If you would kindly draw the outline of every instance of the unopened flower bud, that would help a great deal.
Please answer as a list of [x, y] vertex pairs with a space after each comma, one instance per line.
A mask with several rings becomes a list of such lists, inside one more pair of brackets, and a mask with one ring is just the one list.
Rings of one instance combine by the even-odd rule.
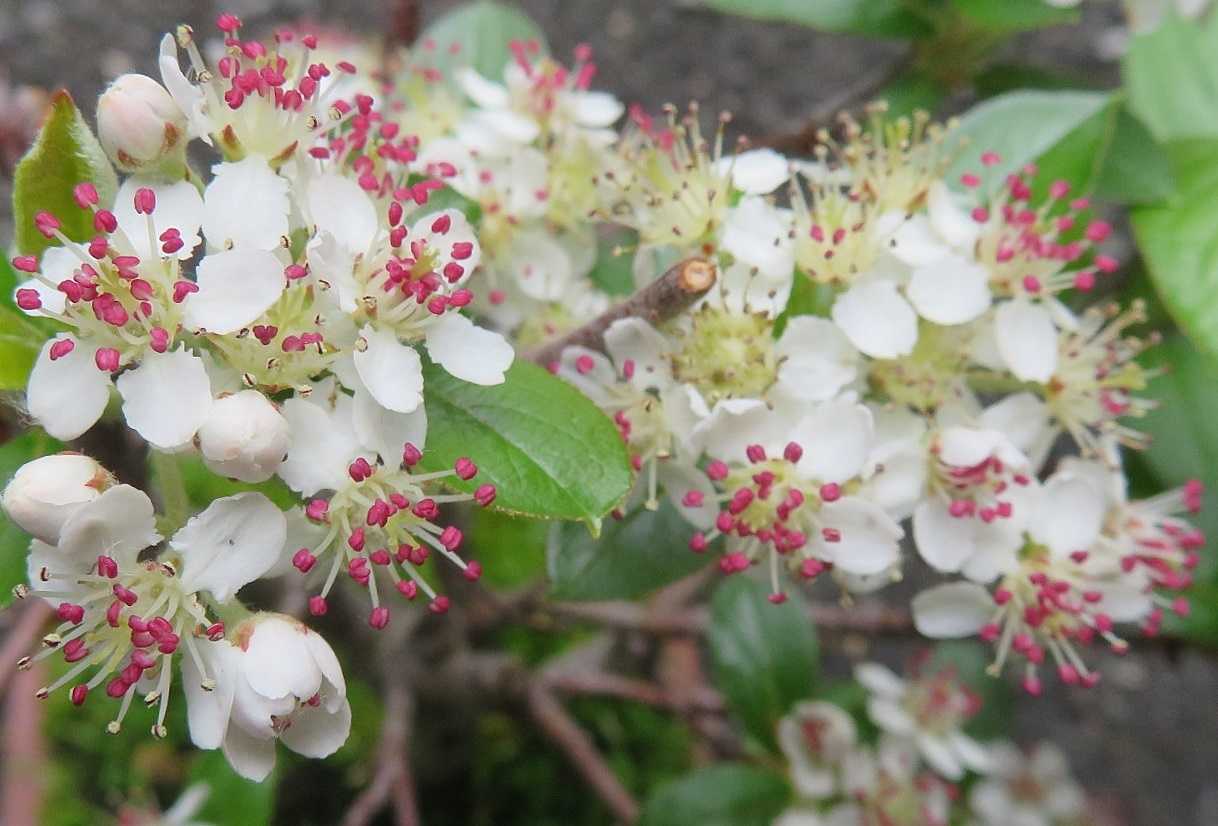
[[246, 482], [260, 482], [269, 479], [284, 459], [290, 444], [290, 427], [287, 421], [261, 393], [253, 390], [246, 390], [218, 399], [213, 403], [206, 421], [198, 432], [198, 443], [206, 464], [216, 473]]
[[58, 544], [61, 530], [66, 521], [81, 507], [95, 499], [115, 482], [113, 478], [98, 462], [88, 456], [72, 453], [62, 453], [37, 459], [22, 466], [6, 487], [0, 500], [6, 513], [24, 530], [38, 539], [52, 545]]
[[187, 134], [187, 118], [165, 88], [151, 78], [140, 74], [125, 74], [114, 80], [98, 100], [97, 115], [99, 138], [106, 153], [120, 170], [130, 173], [149, 170], [176, 171], [184, 169]]

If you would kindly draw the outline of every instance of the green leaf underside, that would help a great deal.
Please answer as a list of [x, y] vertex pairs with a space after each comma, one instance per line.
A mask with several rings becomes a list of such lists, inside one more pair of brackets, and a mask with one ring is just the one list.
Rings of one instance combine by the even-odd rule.
[[631, 487], [632, 478], [625, 447], [615, 426], [594, 404], [574, 388], [540, 368], [517, 357], [502, 385], [484, 387], [457, 380], [435, 364], [425, 365], [425, 400], [429, 429], [422, 467], [428, 470], [450, 469], [458, 458], [468, 456], [479, 466], [479, 474], [471, 481], [449, 480], [456, 489], [471, 491], [488, 482], [497, 485], [496, 509], [536, 517], [595, 522], [619, 503]]
[[118, 187], [117, 178], [100, 145], [67, 92], [62, 90], [54, 96], [47, 117], [33, 146], [17, 167], [14, 174], [14, 207], [16, 246], [24, 254], [38, 254], [57, 242], [42, 235], [35, 227], [34, 218], [41, 210], [50, 212], [60, 219], [62, 232], [71, 240], [84, 241], [94, 234], [91, 212], [78, 208], [73, 199], [73, 188], [81, 182], [92, 182], [97, 188], [103, 205], [111, 205]]
[[930, 24], [906, 8], [901, 0], [708, 0], [707, 5], [720, 11], [761, 20], [790, 22], [825, 31], [879, 36], [906, 37], [922, 35], [931, 32]]
[[708, 553], [698, 554], [689, 549], [689, 539], [695, 530], [665, 498], [654, 512], [640, 506], [621, 519], [608, 520], [600, 538], [593, 538], [583, 525], [571, 523], [560, 526], [549, 564], [554, 598], [568, 600], [600, 600], [636, 598], [692, 573], [708, 564]]
[[1175, 18], [1171, 13], [1154, 32], [1133, 37], [1122, 63], [1122, 71], [1131, 109], [1160, 141], [1188, 139], [1218, 138], [1218, 15], [1210, 15], [1209, 22], [1203, 25]]
[[660, 786], [646, 803], [638, 822], [639, 826], [768, 826], [787, 805], [790, 795], [790, 790], [784, 777], [770, 770], [737, 764], [718, 764], [697, 770], [684, 777]]
[[729, 578], [719, 586], [712, 598], [709, 640], [717, 685], [750, 734], [767, 748], [776, 748], [775, 728], [779, 719], [788, 713], [793, 703], [812, 695], [818, 662], [818, 644], [805, 602], [798, 592], [789, 592], [787, 601], [775, 606], [767, 600], [769, 591], [767, 585], [740, 573]]
[[526, 15], [507, 4], [480, 0], [457, 8], [432, 23], [418, 39], [423, 48], [416, 53], [425, 63], [449, 76], [456, 69], [469, 66], [493, 81], [502, 81], [504, 69], [512, 58], [509, 44], [513, 41], [535, 41], [543, 52], [547, 50], [545, 37], [539, 27]]

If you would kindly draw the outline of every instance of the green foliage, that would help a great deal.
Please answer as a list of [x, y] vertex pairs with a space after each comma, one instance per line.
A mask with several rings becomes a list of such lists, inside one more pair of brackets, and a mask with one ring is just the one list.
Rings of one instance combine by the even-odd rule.
[[553, 598], [579, 600], [629, 599], [640, 596], [692, 573], [707, 564], [707, 554], [693, 553], [688, 546], [693, 529], [666, 498], [655, 512], [640, 506], [623, 518], [610, 521], [599, 538], [592, 537], [583, 525], [572, 523], [554, 527], [556, 534], [549, 554], [548, 567], [553, 584]]
[[768, 589], [766, 585], [745, 575], [735, 575], [723, 582], [712, 597], [709, 641], [714, 667], [715, 682], [751, 736], [768, 748], [776, 749], [775, 726], [794, 703], [812, 695], [818, 669], [818, 644], [805, 601], [797, 591], [789, 594], [786, 602], [775, 606], [767, 601]]
[[909, 10], [901, 0], [764, 0], [706, 0], [709, 6], [720, 11], [763, 20], [790, 22], [830, 32], [862, 34], [875, 36], [910, 37], [928, 33], [931, 29], [926, 20]]
[[981, 698], [981, 710], [966, 726], [966, 731], [973, 736], [983, 739], [992, 739], [1010, 735], [1010, 723], [1015, 697], [1009, 683], [1002, 678], [989, 675], [986, 670], [992, 659], [992, 649], [987, 645], [975, 640], [941, 642], [936, 645], [928, 668], [933, 671], [947, 667], [953, 669], [960, 681], [974, 691]]
[[[13, 599], [12, 592], [13, 587], [26, 581], [26, 558], [31, 538], [0, 509], [0, 608], [9, 605]], [[37, 457], [51, 454], [63, 449], [64, 446], [39, 429], [31, 429], [0, 445], [0, 489], [4, 486], [21, 465]]]
[[1134, 37], [1122, 64], [1122, 69], [1131, 109], [1160, 141], [1218, 137], [1218, 15], [1211, 15], [1207, 24], [1200, 25], [1169, 16], [1154, 32]]
[[1079, 19], [1078, 9], [1053, 7], [1043, 0], [951, 0], [951, 4], [965, 21], [978, 29], [987, 32], [1007, 34], [1051, 26], [1074, 23]]
[[[598, 237], [598, 245], [597, 258], [589, 277], [593, 283], [610, 295], [615, 296], [626, 296], [634, 292], [635, 286], [633, 269], [634, 259], [633, 249], [638, 245], [638, 234], [633, 230], [622, 228], [613, 228], [607, 230]], [[614, 254], [617, 248], [622, 250], [622, 254]]]
[[429, 432], [423, 465], [430, 470], [450, 468], [460, 456], [475, 456], [480, 472], [472, 481], [453, 480], [454, 487], [471, 491], [488, 481], [498, 487], [495, 507], [506, 512], [543, 518], [581, 520], [598, 526], [600, 518], [619, 503], [631, 487], [632, 478], [625, 447], [615, 426], [594, 404], [573, 387], [540, 368], [517, 357], [503, 384], [489, 387], [462, 382], [430, 362], [424, 367]]
[[1095, 196], [1100, 200], [1114, 203], [1137, 204], [1153, 203], [1170, 197], [1174, 194], [1176, 183], [1169, 156], [1163, 147], [1158, 144], [1146, 126], [1124, 107], [1119, 110], [1106, 160], [1095, 184]]
[[645, 805], [638, 822], [640, 826], [768, 826], [786, 806], [791, 794], [785, 778], [769, 770], [738, 764], [719, 764], [700, 769], [658, 788]]
[[21, 311], [0, 304], [0, 390], [24, 390], [30, 373], [46, 336], [36, 325], [30, 322]]
[[434, 50], [418, 52], [426, 63], [448, 75], [454, 70], [466, 66], [471, 67], [487, 78], [498, 81], [502, 79], [504, 69], [512, 57], [508, 44], [513, 41], [536, 41], [544, 51], [547, 44], [543, 34], [536, 24], [525, 14], [505, 3], [480, 0], [457, 8], [432, 23], [419, 38], [419, 44], [434, 44]]
[[916, 111], [934, 112], [943, 100], [946, 94], [942, 86], [923, 74], [915, 72], [901, 76], [888, 85], [874, 97], [884, 100], [888, 106], [887, 117], [892, 118], [912, 116]]
[[[413, 222], [446, 209], [455, 209], [461, 212], [471, 224], [476, 226], [481, 219], [482, 211], [480, 204], [463, 195], [447, 184], [430, 192], [426, 203], [409, 216], [409, 220]], [[427, 179], [422, 175], [411, 175], [408, 180], [408, 185], [413, 185]]]
[[476, 549], [477, 558], [484, 567], [481, 582], [492, 587], [511, 588], [525, 585], [544, 573], [546, 540], [549, 527], [546, 523], [512, 516], [482, 508], [476, 508], [471, 511], [468, 535], [470, 548]]
[[1169, 147], [1179, 188], [1176, 196], [1163, 204], [1135, 209], [1132, 218], [1135, 235], [1157, 291], [1172, 316], [1199, 349], [1212, 358], [1218, 359], [1218, 260], [1214, 253], [1218, 240], [1218, 204], [1213, 197], [1218, 182], [1218, 140], [1175, 144]]
[[796, 271], [789, 299], [785, 308], [775, 321], [773, 334], [776, 338], [782, 335], [790, 318], [801, 315], [814, 315], [828, 318], [836, 293], [831, 285], [814, 282], [802, 272]]
[[262, 783], [257, 783], [246, 780], [235, 773], [220, 750], [199, 751], [189, 770], [190, 783], [204, 783], [209, 791], [208, 798], [195, 819], [218, 824], [240, 823], [257, 824], [270, 824], [274, 808], [274, 799], [277, 776], [275, 772]]
[[34, 224], [34, 215], [43, 210], [53, 213], [61, 220], [63, 233], [72, 240], [87, 240], [93, 233], [91, 212], [78, 208], [73, 199], [73, 186], [86, 181], [95, 184], [103, 204], [111, 204], [117, 190], [117, 178], [100, 145], [67, 92], [62, 90], [53, 97], [49, 113], [35, 142], [27, 155], [19, 163], [14, 174], [14, 213], [16, 228], [16, 247], [25, 254], [37, 254], [55, 243], [38, 232]]

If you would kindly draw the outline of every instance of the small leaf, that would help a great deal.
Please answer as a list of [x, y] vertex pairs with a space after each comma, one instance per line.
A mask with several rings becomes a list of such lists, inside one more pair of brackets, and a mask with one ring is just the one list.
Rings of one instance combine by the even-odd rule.
[[1218, 202], [1214, 197], [1218, 182], [1218, 140], [1175, 144], [1169, 147], [1178, 189], [1174, 199], [1159, 205], [1142, 207], [1133, 211], [1132, 222], [1136, 238], [1157, 290], [1169, 312], [1197, 347], [1211, 358], [1218, 360]]
[[671, 503], [664, 499], [655, 512], [640, 506], [623, 518], [607, 521], [600, 539], [592, 537], [583, 525], [573, 523], [556, 527], [557, 535], [552, 544], [548, 566], [553, 585], [552, 598], [570, 600], [633, 599], [679, 579], [707, 565], [709, 556], [690, 551], [689, 540], [694, 530]]
[[952, 4], [960, 15], [969, 23], [986, 32], [1008, 34], [1051, 26], [1075, 23], [1080, 19], [1078, 9], [1054, 7], [1043, 0], [952, 0]]
[[51, 212], [60, 220], [63, 233], [72, 240], [83, 241], [93, 236], [92, 216], [89, 211], [80, 209], [73, 200], [73, 188], [81, 182], [91, 182], [96, 186], [103, 204], [112, 204], [118, 187], [117, 178], [100, 145], [67, 92], [62, 90], [53, 97], [48, 115], [31, 149], [19, 163], [14, 174], [14, 210], [17, 249], [26, 254], [37, 254], [58, 242], [46, 238], [35, 228], [34, 216], [41, 211]]
[[[957, 158], [944, 177], [954, 187], [964, 172], [980, 174], [982, 193], [992, 194], [1000, 188], [1008, 175], [1048, 152], [1091, 119], [1102, 114], [1112, 97], [1107, 93], [1070, 91], [1024, 91], [1006, 94], [981, 103], [963, 116], [953, 138], [959, 149]], [[979, 156], [986, 151], [996, 151], [1002, 160], [994, 166], [982, 167]]]
[[1156, 30], [1133, 38], [1122, 64], [1122, 71], [1131, 109], [1160, 141], [1209, 138], [1218, 138], [1218, 15], [1212, 15], [1205, 26], [1169, 15]]
[[791, 793], [785, 778], [769, 770], [738, 764], [718, 764], [699, 769], [684, 777], [662, 785], [654, 791], [644, 807], [637, 826], [768, 826], [787, 805]]
[[793, 704], [813, 694], [818, 661], [818, 644], [805, 602], [798, 592], [789, 592], [787, 601], [777, 606], [768, 602], [768, 587], [746, 575], [736, 574], [722, 583], [712, 597], [709, 639], [717, 685], [752, 736], [769, 748], [775, 748], [775, 726]]
[[751, 18], [795, 23], [828, 32], [851, 33], [876, 36], [915, 37], [930, 33], [932, 28], [925, 20], [905, 8], [906, 4], [898, 0], [707, 0], [707, 5], [720, 11]]
[[432, 363], [425, 366], [425, 400], [429, 429], [423, 465], [430, 470], [450, 468], [459, 457], [469, 457], [479, 466], [479, 474], [468, 482], [453, 478], [451, 484], [468, 492], [487, 482], [497, 487], [496, 509], [536, 517], [596, 522], [622, 500], [633, 482], [625, 447], [615, 426], [595, 405], [574, 388], [540, 368], [517, 357], [502, 385], [485, 387], [460, 381]]
[[457, 8], [435, 21], [424, 31], [419, 40], [425, 51], [419, 53], [427, 65], [450, 76], [453, 70], [466, 66], [471, 67], [487, 78], [496, 81], [502, 81], [504, 70], [512, 56], [508, 45], [513, 41], [535, 41], [544, 53], [546, 41], [540, 29], [528, 16], [506, 4], [487, 0], [480, 0]]

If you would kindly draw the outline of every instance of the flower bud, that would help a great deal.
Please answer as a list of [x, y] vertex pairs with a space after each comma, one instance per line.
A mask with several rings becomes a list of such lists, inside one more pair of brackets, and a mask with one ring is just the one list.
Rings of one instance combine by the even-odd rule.
[[184, 169], [187, 134], [187, 118], [167, 90], [153, 79], [141, 74], [125, 74], [115, 79], [98, 100], [97, 119], [100, 142], [107, 154], [120, 170], [130, 173], [160, 169], [164, 171]]
[[116, 481], [95, 459], [77, 453], [61, 453], [40, 458], [23, 465], [8, 484], [0, 500], [7, 515], [24, 530], [38, 539], [52, 545], [58, 544], [61, 530], [64, 524], [79, 508], [95, 499]]
[[207, 419], [198, 432], [198, 445], [207, 465], [216, 473], [246, 482], [260, 482], [269, 479], [284, 459], [290, 444], [290, 427], [287, 421], [261, 393], [253, 390], [244, 390], [235, 394], [219, 398], [213, 403]]

